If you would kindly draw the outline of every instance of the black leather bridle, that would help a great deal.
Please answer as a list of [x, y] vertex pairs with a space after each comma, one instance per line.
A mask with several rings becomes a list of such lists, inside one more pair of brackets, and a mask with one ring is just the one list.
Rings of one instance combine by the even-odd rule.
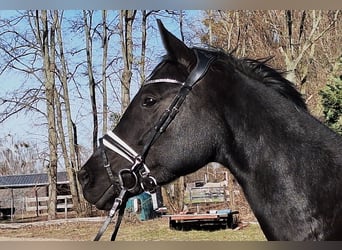
[[199, 48], [193, 48], [197, 60], [194, 68], [184, 82], [173, 79], [166, 78], [156, 79], [151, 79], [152, 75], [145, 81], [144, 85], [156, 83], [174, 83], [181, 86], [179, 91], [167, 109], [163, 113], [149, 135], [144, 146], [141, 154], [136, 153], [131, 147], [111, 131], [104, 135], [100, 140], [100, 146], [105, 168], [113, 187], [117, 182], [111, 169], [110, 163], [107, 158], [106, 149], [116, 152], [131, 163], [131, 167], [120, 170], [118, 175], [121, 188], [120, 195], [116, 198], [110, 211], [103, 225], [100, 229], [94, 240], [98, 241], [101, 237], [117, 211], [119, 211], [118, 217], [114, 231], [110, 240], [114, 241], [116, 237], [124, 212], [128, 194], [136, 195], [142, 191], [154, 193], [158, 184], [155, 178], [151, 175], [149, 170], [145, 163], [145, 159], [151, 147], [159, 137], [167, 128], [179, 111], [179, 109], [194, 85], [204, 77], [213, 61], [217, 58], [215, 55]]

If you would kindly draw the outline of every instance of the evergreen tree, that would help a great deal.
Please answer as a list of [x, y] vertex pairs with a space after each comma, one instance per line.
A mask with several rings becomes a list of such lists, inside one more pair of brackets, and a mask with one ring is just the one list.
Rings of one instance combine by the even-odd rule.
[[[338, 75], [333, 78], [325, 87], [320, 93], [322, 98], [323, 112], [325, 119], [327, 125], [338, 133], [342, 135], [342, 75]], [[338, 64], [338, 68], [341, 69], [342, 67], [342, 58], [341, 56]]]

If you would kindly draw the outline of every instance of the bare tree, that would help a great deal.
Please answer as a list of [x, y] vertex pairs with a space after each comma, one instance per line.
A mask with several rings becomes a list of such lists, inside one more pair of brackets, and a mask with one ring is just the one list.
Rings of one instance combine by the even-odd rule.
[[140, 84], [141, 86], [144, 82], [146, 77], [145, 74], [146, 55], [146, 50], [147, 32], [147, 19], [151, 12], [146, 12], [148, 11], [144, 10], [142, 12], [141, 32], [141, 46], [140, 65]]
[[133, 52], [133, 37], [132, 39], [133, 24], [137, 10], [121, 10], [120, 13], [120, 24], [119, 22], [120, 36], [122, 53], [124, 66], [121, 79], [121, 94], [122, 108], [122, 112], [124, 112], [128, 106], [130, 102], [130, 88], [132, 76]]
[[92, 140], [93, 150], [94, 152], [97, 146], [98, 130], [98, 116], [96, 100], [96, 95], [95, 91], [96, 89], [96, 85], [93, 70], [93, 57], [92, 52], [93, 48], [92, 43], [93, 45], [93, 39], [91, 33], [92, 24], [93, 20], [93, 15], [94, 11], [89, 11], [83, 10], [84, 29], [85, 33], [86, 41], [86, 50], [87, 66], [87, 70], [89, 85], [89, 91], [92, 110], [93, 124], [93, 135]]
[[1, 138], [0, 139], [0, 175], [5, 175], [26, 174], [39, 172], [42, 163], [42, 159], [40, 157], [40, 153], [36, 143], [30, 142], [31, 141], [17, 140], [12, 134], [8, 134]]
[[[48, 211], [49, 215], [49, 219], [54, 219], [56, 214], [57, 158], [57, 140], [55, 114], [55, 81], [54, 77], [55, 63], [55, 35], [56, 23], [54, 18], [50, 18], [53, 22], [49, 23], [48, 12], [45, 10], [40, 11], [29, 11], [21, 12], [19, 16], [3, 21], [4, 31], [1, 37], [5, 36], [0, 45], [2, 52], [6, 55], [1, 72], [2, 73], [9, 69], [25, 75], [29, 78], [32, 77], [41, 85], [36, 88], [26, 88], [20, 93], [11, 93], [14, 95], [2, 100], [2, 105], [7, 105], [4, 109], [2, 122], [13, 115], [23, 111], [38, 111], [47, 120], [48, 138], [48, 161], [47, 170], [49, 182], [49, 206]], [[39, 110], [38, 103], [44, 99], [47, 110]], [[26, 30], [20, 30], [21, 24], [25, 24]]]
[[[232, 51], [238, 56], [243, 57], [259, 58], [274, 57], [269, 62], [272, 66], [285, 72], [288, 79], [296, 84], [299, 90], [303, 93], [310, 108], [315, 114], [319, 116], [319, 104], [318, 91], [326, 82], [327, 77], [330, 73], [335, 62], [340, 54], [341, 48], [341, 22], [337, 21], [341, 19], [341, 12], [337, 10], [326, 11], [320, 10], [276, 10], [258, 11], [243, 10], [239, 11], [213, 11], [207, 14], [208, 17], [203, 20], [204, 24], [209, 28], [209, 22], [212, 21], [212, 45]], [[208, 44], [209, 38], [207, 33], [202, 34], [202, 41]], [[337, 46], [329, 46], [333, 44]]]
[[[54, 12], [57, 19], [56, 29], [57, 33], [57, 43], [59, 51], [58, 57], [60, 61], [60, 68], [56, 68], [56, 75], [59, 79], [61, 84], [61, 94], [56, 90], [57, 123], [58, 124], [59, 138], [67, 174], [68, 176], [70, 191], [72, 196], [73, 206], [79, 216], [84, 212], [89, 213], [89, 211], [84, 211], [87, 207], [87, 203], [84, 198], [82, 190], [76, 177], [76, 173], [79, 169], [79, 164], [77, 160], [75, 137], [76, 130], [72, 121], [70, 98], [69, 96], [68, 71], [67, 61], [65, 57], [62, 33], [62, 25], [63, 11], [60, 15], [56, 9]], [[65, 111], [68, 144], [65, 139], [66, 137], [64, 131], [63, 116], [62, 106], [64, 107]]]
[[102, 47], [103, 51], [102, 62], [102, 93], [103, 105], [102, 103], [103, 109], [103, 126], [102, 133], [104, 134], [107, 132], [108, 128], [108, 106], [107, 85], [107, 70], [108, 50], [108, 45], [109, 39], [107, 29], [108, 31], [107, 18], [107, 10], [103, 10], [102, 13], [102, 24], [103, 28], [102, 37]]
[[49, 187], [48, 191], [49, 195], [48, 210], [48, 219], [56, 219], [57, 184], [57, 138], [55, 114], [55, 79], [54, 75], [55, 67], [55, 44], [56, 26], [57, 20], [54, 14], [52, 23], [49, 28], [48, 15], [47, 10], [37, 11], [35, 12], [36, 36], [37, 42], [40, 46], [43, 59], [43, 63], [44, 81], [46, 97], [47, 114], [48, 132], [49, 152], [50, 150], [49, 159], [49, 163], [47, 173], [48, 173]]
[[[327, 25], [322, 27], [321, 24], [323, 17], [323, 11], [319, 10], [303, 11], [298, 13], [292, 10], [287, 10], [285, 13], [286, 25], [287, 29], [287, 34], [284, 38], [288, 42], [279, 48], [285, 59], [287, 74], [288, 79], [293, 82], [298, 82], [301, 84], [305, 83], [308, 71], [308, 66], [313, 59], [315, 52], [316, 43], [326, 32], [330, 30], [338, 19], [339, 11], [336, 11], [332, 20]], [[298, 70], [299, 63], [304, 59], [305, 54], [308, 54], [307, 59], [308, 63], [302, 70], [301, 74], [297, 78], [296, 73]]]
[[139, 73], [140, 77], [140, 85], [142, 85], [146, 78], [146, 67], [147, 55], [146, 48], [147, 44], [148, 24], [149, 17], [154, 15], [158, 13], [160, 11], [158, 10], [153, 10], [149, 11], [145, 10], [142, 10], [141, 13], [141, 47]]
[[[37, 112], [45, 118], [46, 114], [37, 104], [44, 99], [43, 87], [40, 74], [41, 72], [41, 57], [37, 56], [40, 52], [39, 46], [35, 41], [35, 37], [28, 32], [24, 32], [17, 27], [27, 27], [27, 20], [30, 20], [32, 13], [27, 11], [19, 13], [19, 16], [12, 17], [0, 20], [0, 26], [1, 30], [0, 37], [0, 44], [1, 58], [2, 62], [0, 66], [0, 74], [5, 74], [8, 72], [15, 72], [23, 76], [24, 80], [22, 81], [34, 80], [38, 81], [39, 85], [31, 85], [30, 88], [21, 87], [10, 92], [6, 95], [2, 95], [0, 98], [1, 111], [0, 112], [0, 123], [2, 123], [13, 116], [17, 115], [21, 113]], [[33, 30], [34, 28], [30, 22], [29, 24]]]

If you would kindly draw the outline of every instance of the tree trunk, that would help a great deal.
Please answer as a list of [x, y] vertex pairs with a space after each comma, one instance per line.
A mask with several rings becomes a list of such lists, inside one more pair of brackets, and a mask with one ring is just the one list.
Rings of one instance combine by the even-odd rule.
[[[66, 142], [64, 138], [63, 123], [61, 107], [61, 104], [58, 97], [56, 104], [59, 112], [58, 117], [58, 125], [60, 133], [60, 140], [62, 147], [66, 170], [69, 182], [70, 190], [72, 196], [73, 206], [79, 217], [83, 212], [81, 203], [85, 203], [86, 202], [83, 196], [82, 190], [78, 190], [81, 186], [77, 184], [76, 172], [79, 170], [77, 162], [76, 152], [74, 138], [74, 132], [72, 120], [71, 115], [71, 108], [69, 96], [68, 85], [68, 76], [67, 63], [64, 54], [64, 48], [60, 20], [58, 18], [57, 24], [57, 40], [59, 48], [61, 65], [60, 76], [60, 80], [62, 85], [63, 95], [63, 101], [65, 108], [66, 119], [69, 143], [69, 155], [68, 152]], [[58, 11], [55, 11], [57, 16], [58, 17]]]
[[140, 86], [143, 84], [146, 78], [145, 72], [146, 73], [145, 69], [146, 65], [146, 52], [147, 32], [147, 20], [150, 15], [154, 13], [159, 12], [159, 10], [154, 10], [147, 12], [146, 10], [142, 10], [142, 16], [141, 29], [141, 33], [142, 39], [141, 37], [141, 42], [140, 69]]
[[120, 22], [119, 24], [122, 53], [123, 57], [124, 67], [122, 74], [121, 83], [121, 100], [122, 102], [121, 107], [122, 114], [126, 109], [130, 102], [130, 87], [132, 75], [133, 51], [132, 28], [136, 13], [136, 10], [120, 10]]
[[[92, 57], [92, 38], [91, 34], [92, 16], [93, 12], [89, 11], [83, 10], [84, 23], [84, 27], [86, 39], [86, 51], [87, 63], [89, 86], [89, 91], [92, 109], [93, 123], [93, 137], [92, 142], [93, 148], [93, 152], [95, 152], [97, 146], [98, 126], [98, 116], [96, 100], [95, 89], [95, 81], [93, 72]], [[88, 18], [88, 14], [89, 16], [89, 21]]]
[[142, 19], [141, 30], [142, 36], [141, 47], [140, 72], [140, 84], [141, 86], [144, 82], [146, 77], [145, 75], [145, 71], [146, 53], [146, 48], [147, 30], [147, 19], [148, 15], [146, 10], [143, 10], [142, 13]]
[[46, 10], [42, 10], [40, 18], [43, 26], [40, 33], [38, 11], [36, 12], [37, 26], [38, 34], [42, 33], [41, 41], [42, 47], [43, 64], [45, 81], [46, 102], [47, 108], [48, 137], [49, 147], [49, 164], [47, 172], [48, 173], [49, 187], [48, 191], [49, 195], [48, 208], [48, 220], [56, 218], [57, 184], [57, 135], [56, 131], [55, 110], [55, 80], [54, 75], [55, 67], [55, 36], [56, 20], [53, 20], [50, 30], [50, 45], [49, 42], [49, 30]]
[[103, 129], [102, 133], [104, 134], [107, 132], [108, 128], [108, 111], [107, 90], [107, 81], [106, 83], [107, 77], [106, 79], [108, 52], [108, 44], [109, 40], [107, 32], [107, 10], [103, 10], [102, 13], [103, 26], [102, 43], [103, 54], [102, 61], [102, 88], [103, 94], [102, 92], [103, 98]]
[[165, 199], [165, 205], [170, 207], [172, 211], [172, 213], [179, 213], [183, 211], [184, 209], [184, 188], [185, 186], [184, 181], [184, 177], [180, 177], [182, 178], [178, 179], [171, 183], [164, 186], [163, 186], [162, 190], [162, 194]]

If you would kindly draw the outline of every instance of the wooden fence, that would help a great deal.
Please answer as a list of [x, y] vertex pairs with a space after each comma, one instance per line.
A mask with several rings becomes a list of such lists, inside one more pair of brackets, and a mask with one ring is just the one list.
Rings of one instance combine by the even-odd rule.
[[212, 202], [225, 202], [227, 198], [225, 194], [225, 190], [224, 187], [191, 187], [189, 193], [189, 202], [192, 203], [198, 203], [205, 202], [203, 203]]
[[[25, 197], [25, 210], [28, 211], [35, 211], [37, 216], [38, 216], [42, 214], [47, 213], [49, 197], [37, 197], [31, 198]], [[67, 214], [68, 210], [73, 208], [72, 197], [71, 195], [61, 195], [57, 196], [57, 211], [61, 211], [65, 213], [65, 218], [67, 218]]]

